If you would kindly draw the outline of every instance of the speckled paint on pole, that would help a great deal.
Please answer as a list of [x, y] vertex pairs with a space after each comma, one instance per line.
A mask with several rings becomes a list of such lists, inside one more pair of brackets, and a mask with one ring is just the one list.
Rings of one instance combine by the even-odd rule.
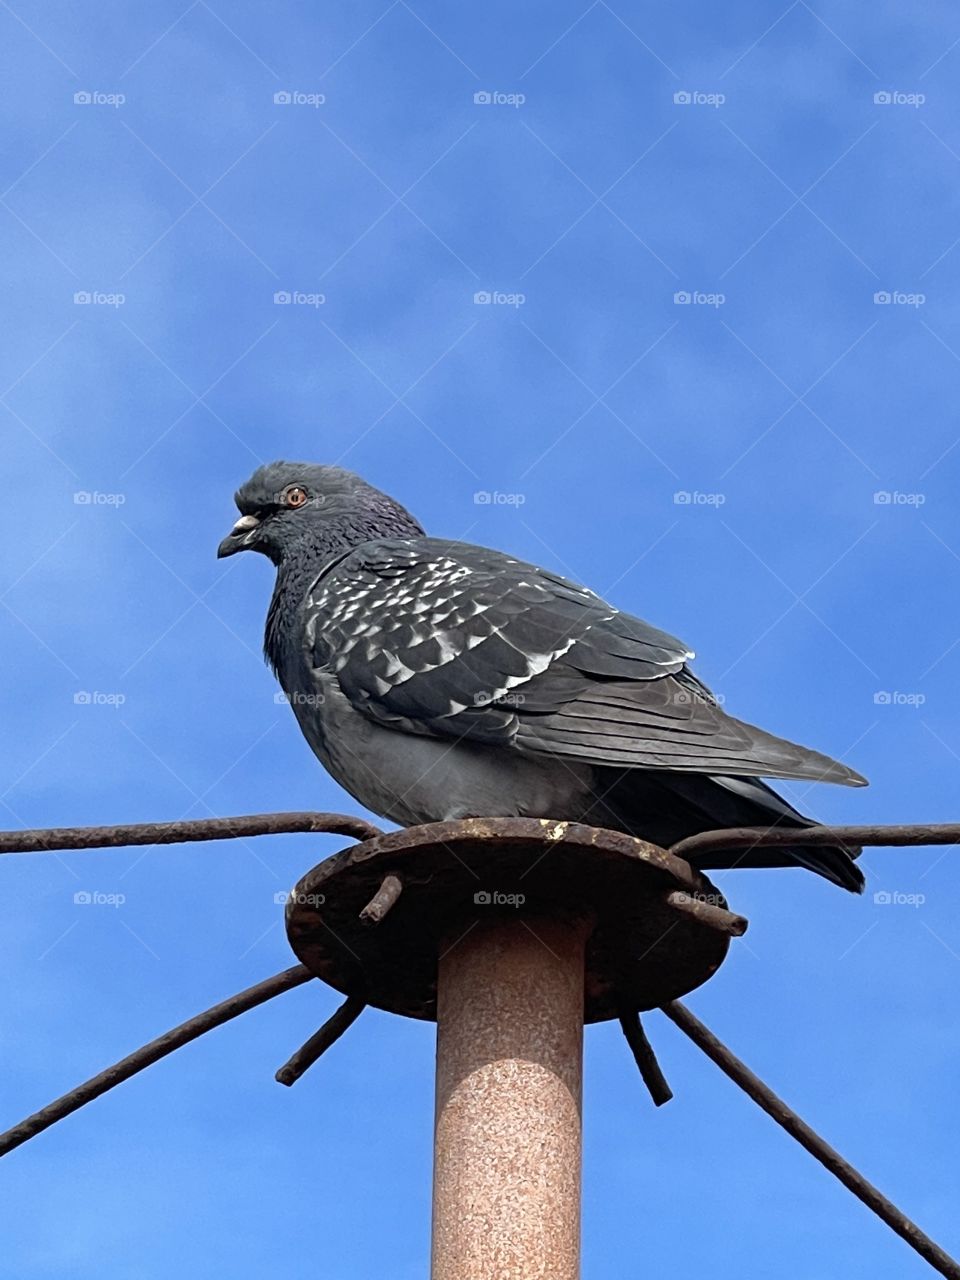
[[459, 938], [451, 937], [439, 966], [437, 1080], [432, 1280], [579, 1280], [580, 1243], [581, 1115], [585, 923], [516, 917], [478, 922]]

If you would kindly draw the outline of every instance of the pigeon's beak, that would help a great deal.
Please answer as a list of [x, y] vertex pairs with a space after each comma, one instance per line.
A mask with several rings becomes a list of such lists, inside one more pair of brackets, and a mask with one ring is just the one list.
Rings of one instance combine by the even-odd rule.
[[261, 522], [257, 516], [251, 515], [244, 515], [239, 518], [226, 538], [222, 540], [217, 549], [217, 558], [224, 558], [249, 547], [253, 541]]

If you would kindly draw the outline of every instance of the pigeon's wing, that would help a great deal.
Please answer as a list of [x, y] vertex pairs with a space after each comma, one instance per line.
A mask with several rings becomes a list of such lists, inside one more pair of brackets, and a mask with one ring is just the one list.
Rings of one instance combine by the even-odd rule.
[[592, 592], [564, 578], [490, 550], [433, 538], [370, 542], [356, 549], [315, 582], [306, 603], [306, 644], [317, 672], [332, 672], [350, 703], [369, 717], [404, 731], [512, 746], [528, 753], [569, 757], [595, 764], [762, 776], [823, 778], [844, 783], [861, 779], [837, 763], [730, 718], [684, 665], [693, 655], [679, 640], [609, 605]]
[[518, 711], [527, 704], [555, 712], [587, 685], [589, 678], [559, 660], [591, 634], [601, 667], [603, 646], [612, 650], [606, 661], [618, 670], [629, 666], [638, 680], [680, 670], [689, 652], [676, 639], [630, 618], [631, 639], [623, 640], [612, 630], [604, 641], [599, 629], [620, 614], [587, 589], [494, 551], [439, 539], [420, 538], [363, 544], [315, 583], [306, 603], [306, 642], [316, 668], [333, 672], [349, 701], [375, 719], [412, 731], [495, 742], [511, 742], [518, 732]]
[[617, 680], [593, 681], [557, 711], [521, 719], [515, 743], [524, 750], [624, 768], [640, 767], [723, 776], [808, 779], [851, 785], [866, 785], [861, 775], [825, 755], [777, 737], [724, 713], [710, 693], [685, 669], [678, 674], [642, 684]]

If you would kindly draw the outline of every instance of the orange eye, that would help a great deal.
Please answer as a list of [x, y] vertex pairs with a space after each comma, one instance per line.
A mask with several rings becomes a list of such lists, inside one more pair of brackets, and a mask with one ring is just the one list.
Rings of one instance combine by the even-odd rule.
[[308, 500], [308, 494], [301, 486], [291, 486], [283, 492], [283, 503], [289, 507], [296, 508], [303, 506]]

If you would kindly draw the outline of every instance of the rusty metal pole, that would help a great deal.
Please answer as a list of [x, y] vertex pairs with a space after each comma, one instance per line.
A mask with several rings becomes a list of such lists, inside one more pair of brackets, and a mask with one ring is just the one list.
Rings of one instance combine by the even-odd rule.
[[580, 1248], [581, 1104], [585, 939], [588, 926], [560, 919], [500, 918], [475, 923], [460, 939], [451, 938], [439, 965], [437, 1067], [432, 1280], [535, 1280], [578, 1280]]

